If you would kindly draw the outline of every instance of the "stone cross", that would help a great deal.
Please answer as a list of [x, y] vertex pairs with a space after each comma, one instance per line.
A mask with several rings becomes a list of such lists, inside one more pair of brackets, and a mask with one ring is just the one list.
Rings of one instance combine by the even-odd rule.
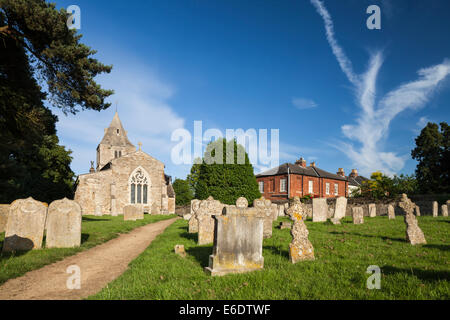
[[422, 231], [418, 225], [418, 222], [414, 214], [414, 210], [416, 205], [408, 198], [406, 194], [402, 194], [402, 198], [398, 205], [402, 208], [405, 214], [404, 220], [407, 228], [406, 231], [406, 239], [411, 245], [422, 244], [426, 244], [426, 240]]

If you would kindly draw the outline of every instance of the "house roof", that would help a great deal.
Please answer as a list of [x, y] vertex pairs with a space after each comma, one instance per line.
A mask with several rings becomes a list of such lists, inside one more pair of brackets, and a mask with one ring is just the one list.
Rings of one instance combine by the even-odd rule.
[[354, 186], [358, 187], [361, 186], [363, 181], [368, 181], [369, 179], [362, 176], [353, 177], [349, 176], [348, 178], [349, 184], [350, 186]]
[[274, 168], [256, 175], [256, 177], [274, 176], [288, 173], [288, 169], [291, 174], [296, 174], [315, 177], [319, 177], [333, 179], [338, 180], [347, 181], [347, 178], [326, 171], [317, 167], [313, 167], [311, 166], [307, 167], [303, 167], [299, 165], [288, 163], [286, 163]]

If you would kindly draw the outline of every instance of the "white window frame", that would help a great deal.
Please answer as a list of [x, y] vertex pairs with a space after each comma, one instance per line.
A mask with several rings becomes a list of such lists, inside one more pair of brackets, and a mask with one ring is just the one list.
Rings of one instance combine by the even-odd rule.
[[326, 195], [330, 195], [330, 183], [326, 183]]
[[339, 193], [339, 184], [337, 183], [334, 184], [335, 191], [335, 195], [336, 197]]
[[259, 189], [260, 193], [264, 193], [264, 181], [259, 181]]
[[286, 189], [287, 183], [287, 182], [285, 178], [284, 178], [280, 180], [280, 192], [287, 192], [287, 187]]
[[309, 180], [308, 184], [308, 188], [309, 194], [313, 194], [314, 193], [313, 189], [314, 185], [314, 181], [310, 180]]

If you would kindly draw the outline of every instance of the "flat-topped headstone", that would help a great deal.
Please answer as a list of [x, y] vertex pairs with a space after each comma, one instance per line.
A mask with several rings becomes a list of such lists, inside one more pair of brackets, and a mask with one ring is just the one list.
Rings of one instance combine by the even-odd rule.
[[46, 247], [49, 248], [68, 248], [79, 247], [81, 244], [81, 231], [82, 213], [81, 206], [76, 202], [66, 198], [64, 199], [55, 201], [50, 204], [48, 209], [47, 220]]
[[437, 217], [438, 215], [438, 203], [437, 201], [433, 201], [433, 217]]
[[214, 276], [221, 276], [232, 273], [241, 273], [254, 271], [263, 269], [264, 263], [264, 259], [262, 255], [263, 231], [263, 219], [256, 208], [251, 208], [243, 207], [240, 203], [236, 203], [236, 206], [227, 206], [224, 210], [225, 214], [215, 216], [217, 232], [215, 234], [213, 253], [209, 259], [209, 266], [204, 270], [208, 273]]
[[441, 206], [441, 215], [444, 217], [448, 217], [448, 208], [446, 204], [445, 204]]
[[312, 210], [313, 212], [313, 222], [325, 222], [327, 221], [328, 209], [327, 200], [324, 198], [315, 198], [312, 200], [313, 206]]
[[388, 207], [388, 217], [391, 221], [391, 219], [395, 219], [395, 209], [393, 205], [391, 204], [389, 204]]
[[10, 207], [10, 205], [6, 204], [0, 204], [0, 233], [5, 232], [6, 228], [7, 221]]
[[426, 244], [426, 240], [422, 231], [418, 225], [418, 222], [414, 214], [415, 204], [408, 198], [406, 194], [402, 194], [402, 198], [398, 205], [403, 210], [405, 214], [404, 219], [406, 226], [406, 239], [411, 245], [422, 244]]
[[270, 238], [272, 235], [273, 220], [272, 211], [271, 201], [266, 199], [263, 197], [259, 199], [255, 199], [253, 204], [254, 208], [258, 211], [258, 216], [263, 217], [264, 219], [263, 230], [264, 228], [263, 234], [264, 238]]
[[133, 221], [140, 220], [144, 219], [144, 209], [142, 205], [128, 205], [124, 207], [124, 221]]
[[346, 213], [347, 199], [346, 197], [338, 197], [336, 200], [336, 205], [334, 213], [334, 218], [336, 219], [340, 219], [345, 218]]
[[291, 263], [296, 263], [300, 261], [313, 260], [315, 259], [314, 254], [314, 249], [311, 243], [308, 238], [309, 232], [303, 220], [306, 214], [305, 206], [301, 203], [298, 197], [294, 197], [294, 202], [288, 210], [288, 213], [291, 217], [294, 223], [291, 230], [291, 234], [293, 238], [289, 246], [289, 257]]
[[40, 202], [31, 198], [16, 200], [11, 204], [6, 227], [5, 238], [3, 246], [3, 252], [23, 251], [42, 248], [42, 243], [44, 231], [47, 212], [47, 206]]
[[369, 204], [368, 207], [369, 213], [369, 217], [376, 217], [376, 205], [374, 204]]
[[353, 223], [356, 224], [363, 224], [364, 222], [364, 212], [362, 207], [353, 207], [352, 210]]

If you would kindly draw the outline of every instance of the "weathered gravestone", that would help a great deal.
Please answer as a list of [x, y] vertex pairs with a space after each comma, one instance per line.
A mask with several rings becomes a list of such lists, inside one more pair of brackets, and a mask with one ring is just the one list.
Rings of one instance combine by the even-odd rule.
[[399, 203], [399, 207], [404, 211], [405, 215], [404, 220], [406, 224], [407, 229], [406, 230], [406, 240], [410, 242], [411, 245], [422, 244], [426, 244], [426, 240], [422, 231], [418, 225], [417, 219], [414, 214], [414, 210], [415, 204], [408, 198], [406, 194], [402, 194], [402, 198]]
[[278, 217], [282, 217], [285, 216], [285, 205], [278, 205]]
[[341, 223], [340, 219], [335, 218], [331, 218], [330, 220], [333, 225], [340, 225]]
[[209, 267], [205, 268], [206, 272], [214, 276], [220, 276], [232, 273], [241, 273], [262, 270], [264, 265], [264, 259], [262, 255], [263, 231], [264, 218], [259, 215], [259, 211], [255, 208], [248, 208], [243, 206], [244, 201], [238, 199], [236, 206], [228, 206], [224, 209], [225, 215], [215, 216], [217, 227], [217, 231], [215, 235], [213, 253], [209, 259]]
[[437, 201], [433, 201], [433, 217], [437, 217], [438, 215], [438, 203]]
[[369, 217], [376, 217], [376, 205], [374, 204], [369, 204], [368, 207], [369, 213]]
[[124, 221], [133, 221], [140, 220], [144, 219], [144, 209], [142, 205], [128, 205], [124, 207]]
[[445, 204], [441, 206], [441, 215], [444, 217], [448, 217], [448, 208], [446, 204]]
[[294, 203], [290, 207], [287, 212], [291, 217], [294, 222], [291, 232], [293, 239], [289, 246], [289, 256], [291, 263], [297, 263], [298, 261], [313, 260], [315, 259], [314, 254], [314, 249], [311, 243], [308, 238], [309, 233], [305, 224], [303, 220], [306, 216], [307, 213], [306, 208], [300, 201], [298, 197], [294, 197]]
[[278, 218], [278, 205], [276, 204], [271, 204], [271, 212], [272, 220], [273, 222], [277, 220]]
[[271, 205], [271, 201], [267, 200], [263, 197], [259, 198], [261, 199], [255, 199], [253, 204], [254, 208], [258, 211], [258, 216], [264, 218], [263, 231], [264, 229], [263, 234], [264, 238], [270, 238], [272, 235], [272, 230], [273, 222]]
[[95, 211], [94, 215], [97, 216], [102, 216], [102, 209], [101, 205], [96, 205], [95, 210]]
[[420, 209], [420, 208], [417, 204], [415, 207], [415, 215], [417, 216], [421, 216]]
[[214, 235], [215, 221], [212, 215], [221, 215], [222, 213], [223, 206], [220, 202], [215, 200], [211, 197], [206, 200], [201, 201], [198, 209], [197, 210], [196, 215], [198, 222], [198, 245], [203, 245], [213, 243], [214, 239]]
[[188, 228], [188, 232], [191, 233], [197, 233], [198, 231], [199, 222], [196, 215], [192, 215], [189, 221]]
[[348, 198], [343, 197], [339, 197], [336, 199], [336, 203], [334, 215], [334, 219], [338, 219], [339, 220], [343, 218], [345, 218], [346, 213], [347, 199]]
[[82, 213], [80, 205], [77, 202], [65, 199], [55, 201], [51, 203], [48, 209], [47, 222], [46, 247], [49, 248], [66, 248], [79, 247], [81, 243], [81, 229]]
[[186, 254], [184, 245], [175, 245], [174, 249], [175, 253], [176, 254], [184, 258], [185, 256], [186, 258]]
[[364, 222], [364, 215], [363, 208], [361, 207], [353, 207], [352, 210], [353, 223], [356, 224], [363, 224]]
[[327, 200], [324, 198], [314, 198], [312, 201], [313, 209], [312, 207], [313, 215], [313, 222], [325, 222], [327, 221], [327, 217], [328, 209]]
[[22, 251], [34, 249], [39, 249], [42, 247], [42, 243], [46, 217], [47, 213], [47, 207], [42, 203], [31, 198], [25, 199], [15, 200], [11, 205], [6, 228], [5, 238], [3, 246], [3, 252]]
[[5, 232], [6, 228], [7, 221], [10, 207], [10, 205], [2, 204], [0, 206], [0, 233]]
[[388, 217], [391, 221], [391, 219], [395, 219], [395, 210], [393, 205], [389, 204], [388, 207]]

